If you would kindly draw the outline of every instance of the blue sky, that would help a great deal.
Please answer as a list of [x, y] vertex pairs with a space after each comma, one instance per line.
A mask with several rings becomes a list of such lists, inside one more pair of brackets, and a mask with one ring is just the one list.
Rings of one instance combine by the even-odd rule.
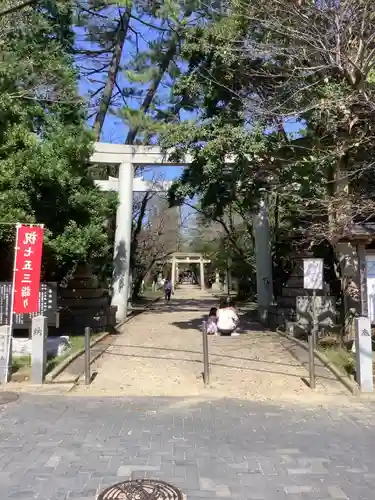
[[[108, 113], [103, 128], [101, 141], [122, 144], [124, 143], [128, 128], [126, 124], [115, 112], [120, 109], [121, 99], [118, 99], [119, 107]], [[129, 81], [125, 73], [137, 50], [134, 42], [135, 40], [133, 36], [133, 40], [128, 40], [125, 45], [121, 62], [123, 70], [118, 76], [117, 80], [120, 87], [129, 87]], [[144, 51], [148, 49], [149, 43], [155, 40], [156, 30], [147, 27], [140, 23], [133, 20], [132, 25], [133, 29], [139, 33], [137, 37], [137, 47], [139, 51]], [[160, 176], [167, 180], [172, 180], [180, 176], [183, 167], [172, 167], [158, 167], [145, 173], [144, 177], [149, 180], [154, 176]], [[94, 75], [94, 78], [82, 78], [79, 83], [79, 90], [82, 95], [85, 96], [99, 88], [100, 83], [99, 73]], [[77, 45], [82, 48], [94, 50], [100, 47], [96, 44], [85, 41], [84, 30], [81, 28], [76, 29], [77, 41]], [[135, 109], [139, 108], [143, 95], [138, 98], [127, 98], [127, 105]], [[162, 85], [159, 89], [158, 95], [167, 101], [169, 96], [170, 89]], [[139, 90], [146, 89], [147, 85], [141, 84], [137, 86]], [[189, 119], [192, 115], [185, 113], [184, 119]], [[155, 19], [148, 19], [155, 24]], [[100, 78], [102, 79], [106, 77], [105, 73]], [[89, 120], [90, 125], [93, 120]]]

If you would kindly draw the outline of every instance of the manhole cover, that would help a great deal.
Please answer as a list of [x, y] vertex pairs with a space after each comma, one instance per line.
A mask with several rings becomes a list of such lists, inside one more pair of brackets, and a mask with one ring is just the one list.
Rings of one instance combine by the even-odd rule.
[[4, 391], [0, 391], [0, 405], [4, 405], [5, 404], [14, 402], [18, 400], [19, 399], [19, 395], [16, 393]]
[[108, 488], [98, 495], [97, 500], [183, 500], [183, 495], [177, 488], [165, 482], [156, 480], [145, 480], [139, 480], [127, 481], [116, 484]]

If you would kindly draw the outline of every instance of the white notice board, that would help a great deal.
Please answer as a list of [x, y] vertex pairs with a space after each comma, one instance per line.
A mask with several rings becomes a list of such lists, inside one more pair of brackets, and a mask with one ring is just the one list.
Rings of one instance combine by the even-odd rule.
[[323, 289], [323, 259], [317, 258], [312, 258], [310, 259], [304, 259], [304, 289], [317, 290]]

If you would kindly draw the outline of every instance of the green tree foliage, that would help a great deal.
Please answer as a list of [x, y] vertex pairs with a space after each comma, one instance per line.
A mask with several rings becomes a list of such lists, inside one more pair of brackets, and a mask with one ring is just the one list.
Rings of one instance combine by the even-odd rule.
[[[14, 237], [14, 226], [2, 224], [17, 222], [45, 224], [44, 276], [49, 279], [59, 278], [76, 262], [90, 261], [98, 265], [108, 250], [108, 236], [103, 226], [114, 201], [98, 191], [87, 173], [88, 163], [93, 143], [93, 136], [86, 126], [83, 102], [77, 95], [77, 77], [71, 52], [73, 37], [71, 21], [72, 17], [72, 3], [65, 1], [52, 1], [38, 2], [38, 6], [25, 8], [0, 18], [0, 222], [0, 232], [2, 253], [9, 258]], [[2, 272], [9, 274], [10, 266]]]
[[[79, 2], [78, 17], [84, 31], [76, 48], [77, 60], [81, 65], [81, 77], [89, 84], [88, 99], [96, 139], [116, 136], [116, 142], [123, 133], [126, 144], [155, 142], [165, 122], [179, 121], [183, 100], [173, 94], [172, 89], [174, 80], [181, 74], [181, 50], [186, 32], [197, 23], [197, 19], [204, 15], [211, 16], [209, 9], [202, 7], [199, 0], [184, 2], [173, 1], [163, 2], [150, 2], [141, 0], [112, 2], [105, 0], [92, 0]], [[143, 267], [139, 264], [139, 245], [143, 245], [141, 232], [143, 225], [147, 223], [148, 203], [153, 193], [146, 193], [139, 203], [138, 196], [133, 206], [137, 217], [133, 225], [131, 266]], [[97, 176], [117, 175], [116, 168], [105, 168], [94, 166], [91, 171]], [[113, 127], [108, 126], [114, 116], [117, 124]], [[142, 169], [137, 168], [136, 175], [143, 175]]]
[[[249, 2], [233, 0], [227, 14], [204, 27], [194, 27], [184, 46], [184, 56], [189, 62], [189, 69], [176, 83], [175, 92], [188, 98], [199, 114], [197, 120], [168, 130], [164, 142], [165, 146], [177, 145], [179, 154], [192, 150], [195, 161], [171, 190], [171, 200], [177, 201], [185, 196], [200, 195], [204, 207], [209, 208], [214, 216], [220, 215], [235, 199], [248, 211], [256, 208], [257, 201], [265, 192], [278, 194], [278, 223], [282, 223], [285, 230], [309, 228], [311, 234], [335, 241], [353, 222], [353, 211], [348, 209], [348, 204], [364, 207], [363, 196], [371, 202], [373, 197], [368, 182], [373, 176], [373, 113], [374, 97], [373, 70], [375, 59], [372, 41], [372, 29], [375, 13], [373, 3], [368, 0], [335, 2], [284, 1], [278, 0]], [[232, 156], [232, 162], [224, 167], [226, 154]], [[348, 178], [351, 186], [352, 198], [347, 195]], [[292, 122], [294, 133], [290, 132]]]

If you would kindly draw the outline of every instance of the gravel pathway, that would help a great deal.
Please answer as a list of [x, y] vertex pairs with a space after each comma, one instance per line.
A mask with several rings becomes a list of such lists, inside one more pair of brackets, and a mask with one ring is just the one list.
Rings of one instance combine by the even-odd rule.
[[304, 382], [308, 377], [307, 370], [290, 352], [287, 340], [281, 338], [278, 334], [265, 330], [243, 318], [241, 322], [241, 335], [237, 337], [209, 337], [209, 345], [211, 368], [211, 386], [205, 389], [202, 378], [202, 335], [200, 329], [204, 317], [217, 300], [207, 293], [188, 287], [177, 291], [170, 304], [159, 303], [124, 326], [124, 330], [106, 352], [93, 366], [96, 376], [90, 387], [78, 386], [74, 394], [126, 396], [199, 396], [205, 398], [221, 398], [226, 397], [244, 399], [322, 402], [334, 399], [350, 399], [340, 384], [334, 382], [328, 372], [326, 378], [318, 380], [317, 388], [313, 393]]

